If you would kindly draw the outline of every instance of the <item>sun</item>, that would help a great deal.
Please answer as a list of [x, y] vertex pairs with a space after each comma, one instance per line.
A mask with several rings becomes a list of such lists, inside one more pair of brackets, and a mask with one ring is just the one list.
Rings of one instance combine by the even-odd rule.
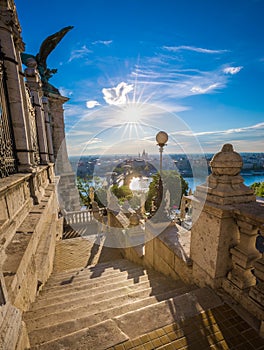
[[119, 118], [120, 116], [120, 121], [126, 123], [139, 123], [144, 117], [144, 108], [142, 108], [142, 104], [140, 103], [128, 103], [121, 107]]

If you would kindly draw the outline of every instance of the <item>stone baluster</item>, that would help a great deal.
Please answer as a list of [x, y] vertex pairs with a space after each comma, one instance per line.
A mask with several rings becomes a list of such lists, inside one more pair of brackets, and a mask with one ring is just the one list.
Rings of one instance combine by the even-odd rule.
[[239, 215], [237, 218], [237, 224], [239, 228], [240, 235], [240, 239], [239, 244], [230, 250], [230, 252], [232, 255], [232, 263], [233, 267], [228, 275], [228, 279], [235, 285], [242, 290], [250, 287], [256, 285], [256, 277], [252, 274], [253, 264], [260, 256], [260, 253], [256, 250], [255, 245], [257, 233], [257, 228], [248, 218]]
[[[249, 294], [252, 299], [258, 303], [263, 307], [264, 303], [264, 255], [262, 252], [260, 259], [256, 260], [254, 264], [255, 269], [254, 272], [255, 275], [257, 280], [257, 284], [251, 288]], [[259, 233], [263, 238], [264, 234], [264, 226], [262, 226], [259, 231], [261, 231]], [[264, 333], [264, 328], [263, 331]]]

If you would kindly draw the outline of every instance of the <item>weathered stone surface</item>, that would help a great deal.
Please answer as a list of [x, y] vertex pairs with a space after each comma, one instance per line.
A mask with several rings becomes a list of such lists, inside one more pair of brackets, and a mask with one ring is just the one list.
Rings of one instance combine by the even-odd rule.
[[[62, 344], [66, 348], [72, 344], [73, 339], [86, 339], [86, 347], [89, 348], [92, 334], [90, 332], [91, 326], [116, 316], [134, 311], [145, 306], [154, 304], [183, 293], [187, 292], [191, 289], [180, 280], [173, 281], [156, 272], [144, 270], [143, 268], [125, 260], [111, 261], [82, 269], [76, 277], [71, 279], [72, 272], [63, 272], [52, 275], [53, 284], [48, 283], [41, 292], [39, 297], [31, 311], [27, 312], [24, 317], [26, 321], [32, 347], [43, 342], [48, 344], [43, 345], [43, 350], [49, 346], [53, 349]], [[95, 327], [93, 336], [96, 338], [97, 327]], [[78, 289], [81, 282], [82, 290]], [[85, 294], [85, 290], [90, 292]], [[61, 283], [67, 281], [70, 283]]]
[[205, 288], [197, 290], [161, 302], [157, 304], [151, 305], [131, 313], [117, 317], [115, 319], [120, 329], [132, 339], [142, 334], [149, 332], [149, 331], [163, 327], [176, 321], [182, 321], [202, 312], [203, 311], [208, 309], [211, 307], [215, 307], [222, 304], [221, 299], [214, 294], [210, 289]]

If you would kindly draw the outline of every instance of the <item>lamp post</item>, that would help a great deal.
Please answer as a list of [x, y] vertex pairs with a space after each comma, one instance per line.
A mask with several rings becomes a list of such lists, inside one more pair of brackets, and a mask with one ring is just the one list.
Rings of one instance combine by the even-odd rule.
[[166, 132], [162, 131], [161, 131], [157, 133], [156, 138], [157, 143], [159, 147], [160, 157], [160, 177], [162, 173], [162, 156], [164, 145], [165, 147], [168, 140], [168, 134]]
[[156, 211], [159, 207], [160, 209], [160, 214], [158, 215], [159, 219], [163, 220], [166, 216], [164, 210], [164, 202], [162, 206], [162, 202], [163, 194], [162, 175], [162, 157], [163, 149], [166, 144], [168, 140], [168, 135], [166, 132], [162, 131], [161, 131], [157, 133], [156, 137], [157, 145], [159, 146], [160, 158], [160, 173], [157, 191], [157, 196], [155, 201]]

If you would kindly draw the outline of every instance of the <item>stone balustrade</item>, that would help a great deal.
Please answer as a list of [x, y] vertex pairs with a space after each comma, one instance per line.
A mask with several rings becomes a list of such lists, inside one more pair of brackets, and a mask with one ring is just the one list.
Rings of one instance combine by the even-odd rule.
[[[87, 210], [72, 211], [66, 212], [65, 211], [63, 215], [68, 225], [76, 224], [84, 224], [95, 221], [97, 220], [96, 215], [92, 209], [85, 209]], [[104, 212], [105, 208], [99, 208], [98, 213], [100, 214], [98, 215], [103, 215], [103, 210]]]

